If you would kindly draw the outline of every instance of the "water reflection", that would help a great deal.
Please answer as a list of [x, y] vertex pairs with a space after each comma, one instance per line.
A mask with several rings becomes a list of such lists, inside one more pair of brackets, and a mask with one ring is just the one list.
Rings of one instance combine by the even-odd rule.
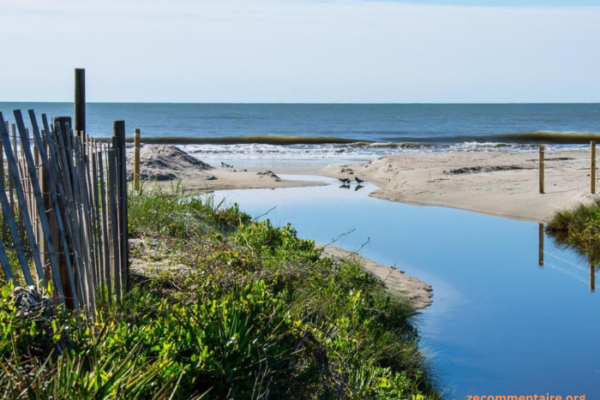
[[543, 268], [544, 264], [544, 224], [540, 222], [539, 227], [539, 234], [538, 232], [539, 238], [539, 264], [540, 268]]
[[[587, 256], [576, 252], [575, 250], [572, 250], [581, 261], [586, 261], [588, 266], [587, 268], [580, 264], [579, 263], [567, 260], [553, 253], [548, 252], [544, 250], [544, 225], [539, 223], [539, 264], [540, 268], [543, 268], [544, 262], [544, 254], [548, 255], [552, 259], [553, 263], [548, 263], [548, 266], [585, 284], [589, 284], [589, 291], [593, 293], [595, 290], [595, 276], [597, 267]], [[589, 277], [586, 279], [577, 274], [577, 271], [588, 272], [589, 270]], [[567, 247], [557, 243], [557, 248], [566, 249]]]
[[[342, 185], [338, 187], [341, 189], [346, 189], [348, 190], [353, 186], [349, 184], [342, 184]], [[354, 191], [356, 192], [364, 188], [364, 186], [360, 184], [358, 184], [357, 186], [356, 184]]]
[[591, 292], [595, 292], [595, 267], [591, 262], [589, 266], [590, 272], [590, 277], [589, 281], [590, 289]]

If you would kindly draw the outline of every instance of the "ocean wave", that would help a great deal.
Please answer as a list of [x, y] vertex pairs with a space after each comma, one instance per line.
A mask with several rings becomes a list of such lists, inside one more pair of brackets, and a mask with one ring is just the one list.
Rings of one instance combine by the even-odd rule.
[[[538, 146], [529, 144], [512, 144], [500, 142], [466, 142], [444, 145], [427, 145], [410, 143], [407, 145], [403, 143], [375, 143], [367, 145], [343, 144], [329, 144], [319, 145], [309, 144], [285, 146], [266, 144], [245, 144], [223, 145], [206, 144], [196, 145], [179, 145], [184, 150], [204, 161], [227, 159], [258, 160], [369, 160], [379, 157], [392, 154], [407, 154], [425, 152], [444, 152], [448, 151], [467, 152], [496, 152], [509, 150], [518, 151], [537, 151]], [[577, 149], [587, 147], [582, 145], [547, 145], [548, 151], [559, 149]]]
[[374, 142], [334, 137], [268, 136], [222, 137], [217, 138], [147, 137], [142, 139], [144, 144], [174, 144], [202, 160], [236, 159], [257, 160], [367, 160], [391, 154], [403, 154], [423, 152], [466, 151], [476, 152], [513, 150], [518, 151], [536, 151], [539, 144], [545, 144], [549, 150], [582, 148], [592, 140], [600, 140], [600, 134], [565, 132], [546, 132], [539, 131], [510, 134], [502, 134], [483, 136], [473, 136], [467, 135], [438, 138], [427, 137], [423, 138], [412, 137], [399, 141]]

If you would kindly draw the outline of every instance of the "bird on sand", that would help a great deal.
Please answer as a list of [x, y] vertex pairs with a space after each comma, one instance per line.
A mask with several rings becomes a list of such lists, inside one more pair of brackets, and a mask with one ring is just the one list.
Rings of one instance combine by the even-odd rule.
[[355, 177], [355, 181], [359, 184], [357, 185], [361, 185], [364, 181], [360, 179], [357, 177]]
[[350, 183], [350, 180], [346, 178], [338, 178], [339, 180], [340, 181], [345, 185]]

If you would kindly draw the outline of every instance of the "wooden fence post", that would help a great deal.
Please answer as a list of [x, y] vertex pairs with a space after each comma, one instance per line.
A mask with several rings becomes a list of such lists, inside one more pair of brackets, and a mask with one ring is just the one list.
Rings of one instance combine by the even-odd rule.
[[76, 135], [79, 136], [84, 132], [86, 132], [86, 110], [85, 87], [85, 69], [75, 69], [75, 81], [74, 104], [74, 130]]
[[591, 141], [590, 146], [590, 190], [591, 194], [595, 194], [596, 174], [596, 143], [595, 141]]
[[[121, 256], [119, 237], [118, 199], [117, 198], [118, 185], [116, 179], [117, 175], [116, 161], [117, 159], [116, 150], [113, 148], [107, 150], [107, 169], [106, 174], [108, 186], [107, 187], [107, 202], [109, 219], [108, 230], [108, 239], [110, 243], [110, 255], [112, 259], [112, 275], [114, 278], [114, 286], [117, 299], [120, 300], [122, 293], [122, 267], [120, 266]], [[114, 145], [115, 140], [112, 141]]]
[[539, 165], [539, 192], [540, 194], [544, 194], [544, 185], [545, 173], [544, 168], [545, 170], [544, 153], [544, 146], [540, 146], [539, 149], [539, 158], [540, 156]]
[[140, 151], [141, 133], [140, 129], [135, 129], [134, 134], [134, 189], [139, 192], [140, 186]]
[[122, 279], [123, 287], [122, 285], [123, 292], [126, 292], [128, 287], [127, 283], [128, 277], [128, 236], [127, 231], [128, 227], [127, 208], [127, 185], [126, 162], [126, 150], [125, 125], [125, 121], [113, 121], [113, 146], [116, 151], [117, 157], [117, 166], [116, 170], [117, 182], [118, 206], [118, 216], [120, 247], [120, 261]]

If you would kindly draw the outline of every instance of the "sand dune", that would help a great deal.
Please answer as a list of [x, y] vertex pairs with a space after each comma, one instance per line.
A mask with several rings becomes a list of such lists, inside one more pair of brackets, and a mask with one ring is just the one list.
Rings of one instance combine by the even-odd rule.
[[[305, 186], [314, 186], [321, 185], [317, 182], [309, 182], [285, 180], [280, 178], [275, 172], [267, 170], [250, 170], [239, 168], [216, 168], [190, 155], [176, 146], [168, 145], [148, 145], [143, 147], [140, 153], [140, 176], [143, 184], [147, 186], [158, 185], [167, 189], [180, 183], [180, 188], [188, 192], [202, 192], [218, 190], [241, 189], [268, 189]], [[128, 157], [128, 168], [131, 180], [133, 175], [133, 157]]]

